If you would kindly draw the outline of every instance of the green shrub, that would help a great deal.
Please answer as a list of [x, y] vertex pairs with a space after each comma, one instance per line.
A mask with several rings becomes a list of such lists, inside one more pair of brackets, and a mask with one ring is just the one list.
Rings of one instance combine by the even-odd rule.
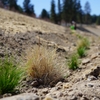
[[86, 53], [86, 51], [85, 47], [78, 47], [77, 50], [77, 52], [80, 57], [84, 57]]
[[9, 92], [13, 92], [15, 87], [18, 85], [20, 80], [21, 80], [22, 76], [22, 70], [18, 68], [18, 66], [14, 64], [15, 63], [11, 60], [13, 59], [4, 58], [6, 59], [1, 60], [0, 58], [0, 94], [8, 93]]
[[78, 68], [79, 64], [78, 57], [76, 54], [74, 54], [69, 58], [68, 65], [69, 69], [70, 69], [74, 70]]
[[75, 30], [75, 28], [72, 24], [70, 27], [71, 30]]

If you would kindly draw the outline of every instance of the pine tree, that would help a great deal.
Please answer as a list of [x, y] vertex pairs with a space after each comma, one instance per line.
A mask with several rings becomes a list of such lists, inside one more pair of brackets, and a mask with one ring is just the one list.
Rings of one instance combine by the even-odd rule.
[[40, 16], [41, 18], [45, 19], [45, 18], [49, 19], [49, 13], [44, 9], [43, 9]]
[[72, 20], [76, 21], [80, 19], [81, 19], [82, 14], [81, 16], [82, 13], [81, 4], [80, 5], [80, 0], [63, 0], [63, 4], [62, 17], [65, 22], [71, 22]]
[[60, 25], [61, 23], [61, 19], [62, 21], [61, 16], [61, 11], [62, 13], [61, 8], [61, 4], [60, 0], [58, 0], [58, 21]]
[[63, 19], [66, 23], [69, 22], [69, 3], [67, 3], [71, 0], [63, 0], [63, 4], [62, 17]]
[[82, 21], [83, 11], [81, 8], [80, 0], [76, 0], [76, 9], [75, 7], [76, 11], [76, 14], [74, 15], [77, 15], [76, 21], [80, 23], [82, 23], [83, 19]]
[[98, 25], [100, 25], [100, 16], [98, 16], [96, 23]]
[[90, 15], [91, 10], [90, 3], [87, 1], [85, 4], [84, 8], [85, 18], [85, 23], [88, 24], [89, 24], [91, 20], [90, 21], [91, 17], [90, 19], [91, 16]]
[[1, 0], [2, 3], [5, 7], [9, 2], [9, 0]]
[[34, 14], [35, 16], [34, 9], [34, 5], [30, 4], [30, 0], [24, 0], [23, 4], [24, 10], [24, 12], [28, 14], [29, 15], [30, 15]]
[[55, 1], [53, 0], [51, 2], [51, 9], [50, 18], [52, 22], [57, 24], [57, 17], [55, 9]]
[[98, 16], [97, 15], [93, 15], [91, 16], [92, 22], [92, 23], [96, 23], [98, 18]]
[[18, 8], [17, 4], [17, 0], [9, 0], [9, 6], [11, 10], [13, 8], [17, 10], [17, 6]]
[[12, 10], [14, 8], [16, 11], [18, 9], [17, 0], [2, 0], [2, 2], [4, 6], [5, 8], [5, 6], [9, 6], [10, 10]]

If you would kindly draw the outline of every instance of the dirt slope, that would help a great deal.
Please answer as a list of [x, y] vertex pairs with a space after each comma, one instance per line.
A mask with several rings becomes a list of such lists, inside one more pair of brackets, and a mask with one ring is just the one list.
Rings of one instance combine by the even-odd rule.
[[64, 29], [66, 28], [59, 26], [59, 28], [58, 30], [58, 25], [53, 25], [52, 23], [48, 23], [41, 20], [38, 20], [37, 18], [37, 20], [33, 18], [19, 14], [8, 11], [7, 10], [5, 14], [4, 12], [6, 11], [4, 9], [0, 9], [0, 28], [6, 32], [9, 33], [9, 32], [14, 34], [18, 33], [22, 33], [29, 32], [34, 30], [35, 31], [40, 31], [44, 33], [51, 33], [51, 32], [55, 33], [59, 33], [59, 31], [60, 29], [60, 33], [62, 33], [66, 30]]
[[[23, 84], [25, 86], [19, 90], [22, 93], [28, 93], [26, 94], [22, 94], [17, 97], [11, 97], [5, 98], [6, 96], [12, 96], [12, 94], [8, 94], [0, 95], [1, 98], [4, 97], [4, 99], [0, 99], [1, 100], [20, 100], [18, 99], [25, 100], [43, 100], [45, 97], [45, 100], [100, 100], [100, 38], [88, 32], [82, 31], [75, 31], [72, 35], [72, 31], [70, 29], [50, 23], [40, 20], [32, 18], [22, 15], [1, 9], [0, 10], [0, 27], [2, 31], [0, 33], [0, 57], [4, 57], [6, 53], [10, 54], [11, 55], [15, 55], [17, 60], [19, 60], [21, 56], [21, 54], [24, 54], [26, 49], [34, 47], [34, 45], [39, 44], [39, 43], [44, 46], [50, 49], [54, 49], [55, 48], [59, 57], [58, 58], [58, 62], [62, 64], [63, 65], [62, 72], [69, 77], [65, 78], [64, 82], [59, 82], [53, 87], [47, 87], [43, 88], [42, 86], [36, 88], [31, 84], [32, 82], [28, 85], [24, 84], [28, 81], [26, 79]], [[65, 63], [66, 60], [65, 57], [68, 58], [72, 52], [75, 52], [77, 44], [77, 40], [78, 40], [80, 35], [88, 38], [90, 42], [90, 48], [87, 53], [86, 57], [81, 59], [82, 62], [77, 70], [75, 71], [68, 70]], [[36, 95], [32, 95], [32, 93], [34, 94]], [[40, 38], [40, 43], [39, 41]]]

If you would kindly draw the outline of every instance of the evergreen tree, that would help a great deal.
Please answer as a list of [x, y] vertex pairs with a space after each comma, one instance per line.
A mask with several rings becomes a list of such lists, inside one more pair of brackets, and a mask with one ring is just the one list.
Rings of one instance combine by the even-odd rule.
[[23, 13], [23, 8], [19, 5], [17, 5], [17, 10], [19, 13]]
[[61, 11], [62, 13], [61, 9], [61, 5], [60, 0], [58, 0], [58, 21], [60, 25], [61, 23], [61, 19], [62, 21], [61, 16]]
[[9, 5], [10, 9], [14, 8], [16, 11], [18, 9], [17, 2], [17, 0], [9, 0], [8, 3], [9, 1]]
[[76, 14], [74, 15], [77, 15], [76, 21], [80, 23], [84, 22], [83, 21], [82, 18], [83, 20], [82, 15], [83, 17], [83, 10], [81, 8], [80, 0], [76, 0], [76, 9], [75, 7], [76, 11]]
[[89, 19], [91, 19], [90, 16], [91, 18], [90, 13], [91, 12], [90, 3], [88, 1], [85, 3], [84, 9], [85, 17], [85, 23], [88, 24], [89, 24], [91, 20]]
[[98, 25], [100, 25], [100, 16], [98, 16], [96, 23]]
[[82, 15], [82, 11], [81, 7], [80, 0], [63, 0], [63, 6], [62, 13], [62, 17], [65, 22], [71, 22], [72, 20], [80, 22], [82, 21], [82, 17], [81, 19]]
[[45, 19], [45, 18], [49, 19], [49, 13], [44, 9], [43, 9], [40, 16], [41, 18]]
[[29, 15], [30, 15], [34, 14], [35, 16], [34, 9], [34, 5], [30, 4], [30, 0], [24, 0], [23, 4], [24, 10], [24, 12], [28, 14]]
[[96, 23], [96, 22], [98, 18], [98, 16], [97, 15], [93, 15], [91, 16], [92, 22], [92, 23]]
[[5, 7], [9, 2], [9, 0], [1, 0], [2, 3]]
[[51, 9], [50, 18], [52, 22], [57, 24], [57, 17], [55, 9], [55, 1], [53, 0], [51, 2]]
[[63, 0], [63, 6], [62, 17], [65, 22], [69, 22], [69, 1], [71, 0]]
[[3, 5], [5, 6], [9, 6], [10, 10], [13, 8], [16, 10], [18, 9], [17, 0], [2, 0]]

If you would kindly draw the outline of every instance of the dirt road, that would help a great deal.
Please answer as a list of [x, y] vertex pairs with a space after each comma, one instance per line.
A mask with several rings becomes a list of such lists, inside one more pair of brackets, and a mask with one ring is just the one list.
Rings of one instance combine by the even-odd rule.
[[100, 36], [100, 27], [98, 26], [93, 25], [95, 26], [90, 25], [92, 26], [84, 25], [80, 26], [82, 27], [79, 26], [79, 30], [83, 31], [88, 32], [97, 36]]

